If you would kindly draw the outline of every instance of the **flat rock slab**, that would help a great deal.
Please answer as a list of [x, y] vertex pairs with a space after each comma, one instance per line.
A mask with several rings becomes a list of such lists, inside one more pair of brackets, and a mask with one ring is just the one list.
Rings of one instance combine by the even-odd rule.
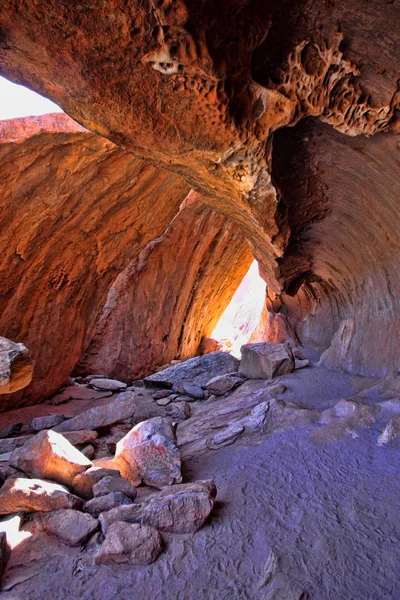
[[154, 527], [160, 531], [174, 533], [192, 533], [201, 528], [213, 508], [216, 495], [216, 487], [212, 480], [191, 483], [174, 485], [148, 497], [144, 503], [127, 506], [121, 506], [100, 515], [100, 520], [103, 531], [107, 531], [109, 526], [116, 521], [122, 521], [145, 524]]
[[132, 499], [123, 493], [119, 491], [114, 491], [105, 495], [99, 496], [89, 500], [85, 503], [84, 508], [85, 511], [96, 516], [105, 511], [108, 511], [116, 507], [123, 505], [128, 505], [132, 504]]
[[10, 459], [10, 465], [24, 472], [33, 477], [48, 479], [70, 486], [75, 476], [93, 464], [65, 438], [61, 435], [51, 430], [46, 430], [38, 433], [23, 446], [14, 450]]
[[76, 476], [72, 482], [72, 486], [75, 493], [83, 498], [88, 499], [93, 498], [93, 486], [105, 477], [113, 476], [119, 476], [120, 472], [115, 469], [109, 469], [93, 466]]
[[204, 399], [204, 393], [203, 389], [199, 386], [185, 381], [181, 381], [173, 385], [173, 392], [184, 395], [188, 395], [196, 399]]
[[162, 551], [162, 541], [159, 532], [155, 529], [146, 525], [134, 524], [128, 525], [124, 522], [115, 522], [109, 527], [103, 544], [100, 553], [96, 558], [96, 564], [112, 564], [128, 562], [134, 565], [147, 565], [153, 563]]
[[294, 359], [291, 350], [284, 344], [279, 344], [263, 342], [247, 344], [241, 347], [241, 359], [239, 372], [251, 379], [270, 379], [287, 374], [293, 371], [295, 367]]
[[145, 378], [145, 383], [156, 384], [162, 384], [170, 386], [185, 381], [198, 386], [202, 387], [206, 385], [207, 381], [216, 376], [237, 371], [239, 366], [239, 360], [228, 353], [224, 352], [212, 352], [212, 353], [196, 357], [186, 360]]
[[29, 427], [30, 431], [40, 431], [46, 429], [50, 429], [58, 425], [66, 419], [63, 415], [55, 414], [51, 414], [45, 416], [37, 417], [32, 420]]
[[64, 543], [70, 546], [78, 546], [82, 544], [99, 528], [99, 521], [90, 515], [71, 509], [62, 509], [54, 511], [44, 518], [43, 523], [43, 527], [46, 532], [59, 538]]
[[109, 391], [101, 391], [95, 390], [89, 387], [81, 385], [74, 385], [66, 388], [59, 393], [52, 397], [51, 402], [54, 405], [59, 405], [74, 399], [81, 400], [99, 399], [111, 396], [113, 392]]
[[90, 385], [100, 390], [111, 391], [115, 391], [124, 390], [128, 385], [121, 381], [105, 378], [94, 378], [90, 380]]
[[16, 478], [7, 480], [0, 490], [0, 514], [13, 514], [19, 512], [48, 512], [63, 508], [71, 508], [78, 509], [82, 508], [83, 503], [81, 499], [72, 494], [64, 487], [58, 484], [52, 482], [39, 479]]
[[121, 466], [121, 474], [129, 480], [132, 485], [136, 486], [143, 482], [150, 486], [161, 487], [181, 481], [181, 459], [180, 452], [175, 443], [175, 433], [171, 425], [170, 418], [156, 417], [138, 424], [123, 438], [117, 443], [114, 461], [117, 467]]
[[111, 401], [105, 404], [91, 408], [62, 423], [53, 429], [58, 432], [72, 431], [86, 429], [96, 429], [117, 423], [133, 416], [135, 412], [135, 392], [124, 392], [114, 397]]
[[208, 381], [205, 387], [212, 394], [216, 396], [221, 396], [239, 386], [239, 385], [243, 384], [246, 379], [246, 377], [243, 373], [236, 372], [214, 377]]

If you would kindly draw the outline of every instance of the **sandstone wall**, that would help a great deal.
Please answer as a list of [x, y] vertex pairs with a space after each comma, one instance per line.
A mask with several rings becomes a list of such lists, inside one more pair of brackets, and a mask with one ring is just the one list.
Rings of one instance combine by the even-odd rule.
[[150, 373], [155, 367], [166, 363], [175, 358], [187, 358], [196, 354], [202, 336], [209, 336], [247, 271], [253, 259], [246, 240], [233, 222], [209, 209], [201, 200], [199, 196], [191, 192], [180, 208], [179, 212], [162, 236], [148, 244], [135, 260], [119, 275], [110, 290], [93, 338], [83, 355], [76, 370], [77, 373], [102, 373], [126, 380], [138, 378]]
[[12, 396], [1, 396], [0, 405], [3, 410], [8, 406], [39, 401], [56, 390], [70, 374], [93, 333], [97, 318], [104, 304], [109, 288], [117, 276], [144, 247], [166, 229], [188, 191], [187, 185], [175, 175], [147, 164], [95, 134], [84, 132], [65, 115], [41, 119], [40, 128], [51, 130], [38, 133], [34, 122], [18, 119], [0, 123], [1, 138], [0, 151], [0, 277], [0, 332], [3, 336], [25, 344], [35, 362], [33, 381], [26, 389]]

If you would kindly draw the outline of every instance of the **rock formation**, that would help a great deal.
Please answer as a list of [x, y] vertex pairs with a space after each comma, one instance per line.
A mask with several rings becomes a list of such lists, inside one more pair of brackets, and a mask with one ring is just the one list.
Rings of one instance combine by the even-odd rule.
[[[271, 306], [285, 314], [302, 342], [311, 340], [322, 349], [329, 346], [333, 333], [338, 332], [322, 363], [357, 373], [384, 374], [398, 369], [398, 262], [395, 257], [398, 240], [398, 213], [395, 207], [399, 176], [397, 141], [399, 96], [398, 81], [400, 8], [397, 2], [360, 2], [305, 0], [301, 2], [251, 2], [244, 0], [196, 3], [188, 0], [128, 3], [118, 0], [98, 6], [27, 1], [22, 12], [13, 0], [4, 0], [0, 20], [0, 71], [12, 80], [26, 84], [54, 100], [82, 126], [112, 141], [116, 146], [80, 131], [86, 142], [80, 167], [89, 169], [91, 185], [85, 189], [85, 210], [74, 224], [74, 234], [97, 226], [96, 245], [90, 236], [90, 251], [81, 238], [72, 248], [63, 238], [64, 255], [74, 256], [74, 273], [60, 259], [59, 234], [47, 211], [45, 222], [54, 254], [46, 246], [34, 256], [45, 267], [50, 288], [56, 287], [58, 302], [48, 304], [50, 317], [55, 320], [63, 303], [62, 338], [68, 346], [68, 375], [91, 338], [96, 320], [114, 277], [167, 228], [186, 188], [175, 176], [142, 164], [115, 147], [130, 151], [137, 157], [181, 176], [208, 204], [237, 223], [248, 240], [270, 289]], [[104, 188], [105, 162], [99, 160], [99, 146], [113, 162], [114, 190], [133, 178], [117, 179], [125, 168], [152, 174], [151, 189], [168, 190], [170, 201], [149, 203], [157, 215], [141, 208], [140, 214], [152, 217], [144, 226], [131, 222], [126, 189], [116, 195], [125, 202], [108, 200], [93, 189]], [[29, 268], [28, 250], [33, 245], [20, 241], [7, 266], [7, 281], [13, 272], [21, 288], [39, 289], [39, 275]], [[31, 345], [26, 330], [17, 331], [16, 309], [4, 313], [5, 335]], [[19, 194], [50, 196], [46, 181], [35, 188], [33, 179]], [[47, 384], [25, 393], [25, 401], [32, 401], [49, 388]], [[41, 327], [30, 328], [35, 336], [52, 326], [41, 314]], [[24, 158], [17, 154], [7, 158], [22, 171]], [[76, 206], [77, 198], [61, 212], [65, 216]], [[29, 202], [20, 224], [30, 219]], [[45, 379], [39, 363], [36, 370], [38, 381]], [[13, 297], [23, 311], [22, 293]], [[14, 266], [24, 261], [24, 277]], [[15, 202], [5, 208], [8, 215], [15, 211]], [[97, 267], [88, 274], [86, 259]], [[19, 143], [18, 148], [24, 155], [29, 147]], [[44, 139], [42, 145], [42, 163], [46, 164]], [[14, 165], [4, 183], [9, 187]], [[71, 291], [79, 280], [80, 292]], [[48, 212], [55, 201], [47, 199]], [[92, 170], [87, 151], [91, 147]], [[122, 232], [114, 221], [127, 227]], [[146, 229], [151, 221], [153, 236]], [[53, 350], [61, 343], [53, 339]], [[37, 236], [45, 235], [38, 225]]]
[[[26, 345], [35, 361], [33, 383], [21, 393], [2, 397], [1, 407], [38, 401], [56, 391], [72, 371], [93, 332], [97, 317], [103, 306], [108, 291], [116, 276], [147, 243], [158, 236], [167, 227], [187, 192], [187, 185], [169, 172], [157, 170], [96, 135], [82, 131], [65, 115], [41, 119], [41, 132], [32, 134], [32, 127], [26, 119], [0, 123], [0, 130], [5, 126], [6, 134], [0, 147], [0, 168], [4, 175], [0, 180], [1, 216], [1, 334]], [[159, 188], [166, 185], [161, 199]]]
[[135, 260], [119, 275], [110, 290], [93, 338], [81, 358], [75, 372], [85, 374], [106, 371], [108, 375], [128, 380], [138, 378], [148, 374], [157, 366], [165, 364], [175, 358], [187, 358], [196, 354], [203, 336], [211, 333], [244, 276], [251, 263], [252, 257], [245, 239], [234, 223], [208, 208], [193, 191], [182, 204], [178, 213], [162, 236], [148, 244]]

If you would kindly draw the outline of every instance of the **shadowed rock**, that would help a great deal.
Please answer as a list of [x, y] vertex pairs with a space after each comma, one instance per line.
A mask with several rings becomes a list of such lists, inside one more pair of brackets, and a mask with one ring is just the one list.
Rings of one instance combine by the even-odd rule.
[[178, 484], [150, 496], [141, 504], [135, 504], [125, 507], [119, 507], [100, 515], [100, 520], [103, 531], [107, 531], [109, 526], [116, 521], [124, 521], [132, 523], [139, 523], [149, 525], [161, 531], [173, 533], [193, 533], [202, 527], [212, 510], [217, 491], [213, 480], [208, 480], [185, 484]]
[[135, 524], [129, 525], [123, 522], [114, 522], [108, 529], [104, 542], [98, 555], [95, 560], [97, 564], [111, 564], [124, 563], [128, 562], [133, 565], [147, 565], [153, 563], [162, 551], [162, 541], [159, 532], [154, 528], [144, 525]]
[[54, 428], [54, 430], [61, 433], [71, 431], [86, 429], [95, 429], [119, 422], [133, 416], [135, 412], [135, 396], [134, 392], [124, 392], [114, 397], [110, 402], [93, 407], [81, 413], [70, 419], [65, 420], [59, 425]]
[[260, 342], [260, 343], [247, 344], [241, 347], [241, 359], [239, 371], [248, 378], [257, 379], [272, 379], [281, 375], [287, 374], [294, 370], [295, 365], [292, 353], [288, 346], [284, 344], [277, 344]]
[[64, 543], [70, 546], [78, 546], [84, 543], [99, 528], [99, 521], [87, 514], [71, 509], [63, 509], [54, 511], [43, 519], [43, 526], [46, 532], [59, 538]]

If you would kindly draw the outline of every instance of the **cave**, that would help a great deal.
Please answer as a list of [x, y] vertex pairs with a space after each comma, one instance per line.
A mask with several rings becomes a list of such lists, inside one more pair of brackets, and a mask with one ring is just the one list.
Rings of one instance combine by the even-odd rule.
[[264, 0], [97, 0], [74, 2], [54, 0], [1, 0], [0, 15], [0, 104], [15, 84], [49, 102], [45, 111], [32, 109], [21, 117], [10, 100], [0, 124], [0, 589], [5, 599], [49, 600], [53, 598], [163, 600], [396, 600], [400, 598], [399, 563], [400, 339], [400, 141], [400, 3], [380, 0]]

